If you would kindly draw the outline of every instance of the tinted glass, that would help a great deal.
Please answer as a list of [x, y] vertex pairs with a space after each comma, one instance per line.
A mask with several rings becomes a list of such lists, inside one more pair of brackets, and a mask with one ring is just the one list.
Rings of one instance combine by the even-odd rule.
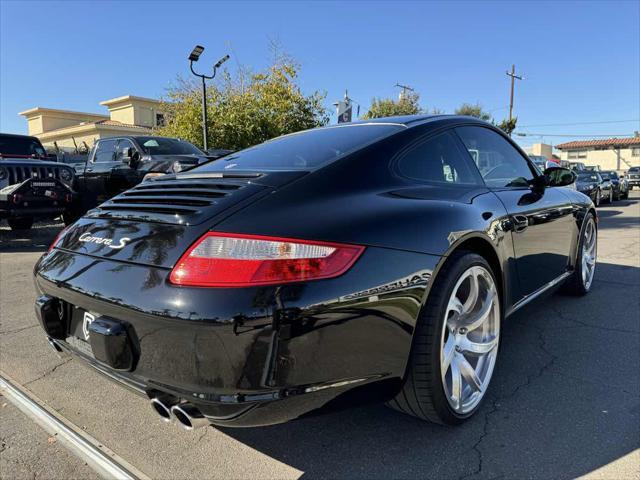
[[126, 149], [131, 148], [135, 151], [135, 148], [133, 144], [130, 140], [126, 139], [122, 139], [118, 141], [116, 156], [116, 161], [118, 161], [122, 162], [126, 158], [125, 151]]
[[136, 137], [136, 140], [143, 150], [145, 154], [152, 155], [202, 155], [203, 153], [195, 146], [188, 142], [172, 138], [154, 137]]
[[581, 182], [599, 182], [599, 180], [598, 175], [594, 174], [590, 174], [582, 173], [580, 175], [579, 173], [577, 180]]
[[94, 160], [96, 162], [109, 162], [114, 160], [114, 157], [116, 142], [115, 138], [114, 140], [104, 140], [99, 142], [96, 149]]
[[529, 185], [528, 181], [532, 179], [534, 175], [526, 160], [510, 143], [495, 132], [486, 128], [469, 126], [456, 128], [457, 132], [476, 164], [486, 184], [491, 187], [525, 187]]
[[455, 137], [450, 133], [443, 133], [418, 145], [402, 156], [397, 162], [396, 167], [399, 174], [408, 178], [422, 182], [430, 182], [468, 184], [482, 184], [482, 180], [474, 167], [470, 163], [458, 146]]
[[276, 138], [256, 146], [226, 156], [220, 159], [202, 166], [192, 171], [249, 170], [304, 170], [316, 168], [336, 160], [347, 153], [402, 129], [400, 126], [377, 124], [371, 125], [360, 125], [338, 126], [309, 130]]
[[46, 153], [40, 144], [40, 143], [30, 138], [6, 136], [0, 136], [0, 153], [4, 155], [24, 155], [29, 156], [34, 155], [38, 157], [45, 157]]

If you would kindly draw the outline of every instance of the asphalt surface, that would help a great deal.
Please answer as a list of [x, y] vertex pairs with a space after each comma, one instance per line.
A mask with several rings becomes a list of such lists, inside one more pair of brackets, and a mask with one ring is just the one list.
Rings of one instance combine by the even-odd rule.
[[[575, 478], [640, 479], [640, 194], [633, 190], [631, 199], [600, 208], [599, 260], [592, 292], [582, 299], [555, 294], [524, 308], [504, 325], [502, 350], [489, 394], [479, 414], [461, 427], [450, 428], [426, 424], [381, 406], [369, 406], [296, 421], [277, 426], [247, 429], [205, 428], [191, 433], [160, 423], [146, 402], [76, 361], [60, 360], [51, 350], [34, 318], [31, 270], [38, 257], [59, 230], [59, 225], [41, 225], [30, 237], [0, 230], [0, 341], [0, 368], [59, 412], [153, 478], [457, 478], [499, 479], [504, 478], [564, 479]], [[13, 437], [3, 440], [11, 451], [21, 451], [25, 462], [41, 454], [35, 445], [41, 441], [37, 433], [27, 434], [31, 443]], [[2, 430], [6, 430], [7, 415], [13, 416], [11, 407], [0, 415]]]

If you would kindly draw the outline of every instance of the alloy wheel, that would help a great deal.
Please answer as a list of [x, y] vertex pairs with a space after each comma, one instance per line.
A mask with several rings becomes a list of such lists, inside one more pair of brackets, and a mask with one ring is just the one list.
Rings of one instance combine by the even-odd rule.
[[608, 203], [612, 203], [613, 201], [613, 190], [610, 190], [609, 192], [609, 196]]
[[595, 205], [596, 207], [600, 205], [601, 198], [601, 194], [599, 190], [598, 190], [596, 194], [596, 198]]
[[592, 283], [596, 266], [597, 248], [597, 231], [594, 220], [590, 217], [587, 221], [585, 228], [582, 250], [581, 268], [582, 280], [584, 289], [588, 291]]
[[473, 266], [466, 270], [459, 278], [449, 299], [442, 328], [440, 356], [442, 385], [450, 407], [458, 414], [465, 414], [470, 412], [477, 406], [484, 396], [492, 376], [498, 351], [500, 328], [500, 310], [498, 293], [492, 276], [488, 270], [481, 266]]

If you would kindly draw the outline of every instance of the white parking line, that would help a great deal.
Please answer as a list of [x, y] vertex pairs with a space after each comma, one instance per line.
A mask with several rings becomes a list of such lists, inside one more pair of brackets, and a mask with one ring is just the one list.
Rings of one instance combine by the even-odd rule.
[[38, 424], [51, 435], [55, 435], [67, 448], [79, 457], [104, 478], [124, 480], [146, 480], [150, 478], [108, 448], [48, 407], [30, 392], [25, 390], [3, 372], [0, 371], [0, 392], [19, 409]]

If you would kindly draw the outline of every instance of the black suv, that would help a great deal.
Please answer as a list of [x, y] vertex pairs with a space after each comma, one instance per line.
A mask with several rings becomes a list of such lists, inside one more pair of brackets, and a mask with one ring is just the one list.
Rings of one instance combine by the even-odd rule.
[[90, 152], [84, 168], [76, 166], [77, 177], [74, 186], [80, 193], [80, 198], [74, 205], [73, 212], [65, 218], [65, 224], [74, 221], [90, 209], [150, 177], [164, 174], [184, 171], [220, 156], [206, 154], [190, 143], [179, 139], [155, 136], [124, 136], [99, 139]]
[[61, 215], [74, 201], [74, 192], [72, 188], [74, 180], [74, 171], [72, 167], [49, 161], [45, 149], [36, 137], [8, 134], [0, 134], [0, 219], [6, 219], [12, 230], [29, 229], [36, 218], [50, 219]]

